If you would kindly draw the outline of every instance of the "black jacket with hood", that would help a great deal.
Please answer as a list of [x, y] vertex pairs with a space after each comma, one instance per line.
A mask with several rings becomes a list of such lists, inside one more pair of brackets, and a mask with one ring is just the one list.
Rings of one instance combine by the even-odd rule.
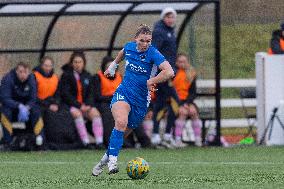
[[[67, 105], [70, 107], [72, 106], [80, 109], [81, 105], [77, 100], [77, 82], [75, 77], [73, 68], [68, 64], [67, 64], [62, 67], [63, 73], [61, 77], [59, 85], [60, 89], [60, 94], [62, 103]], [[80, 79], [82, 84], [83, 93], [82, 91], [83, 103], [86, 105], [94, 106], [94, 97], [93, 80], [91, 74], [89, 73], [85, 70], [84, 69], [80, 75]]]

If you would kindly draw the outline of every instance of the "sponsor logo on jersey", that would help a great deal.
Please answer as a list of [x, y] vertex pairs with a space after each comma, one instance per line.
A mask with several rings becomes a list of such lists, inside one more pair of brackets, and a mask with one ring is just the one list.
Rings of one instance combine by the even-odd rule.
[[147, 70], [140, 66], [132, 64], [131, 62], [129, 65], [131, 70], [136, 71], [134, 72], [147, 73]]

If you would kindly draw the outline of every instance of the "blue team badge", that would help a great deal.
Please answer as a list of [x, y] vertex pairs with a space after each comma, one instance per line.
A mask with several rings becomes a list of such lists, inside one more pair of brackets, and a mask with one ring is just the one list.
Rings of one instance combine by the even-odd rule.
[[145, 53], [144, 55], [143, 53], [141, 56], [140, 54], [140, 59], [143, 61], [145, 61], [146, 57]]
[[172, 35], [169, 31], [169, 33], [167, 33], [167, 35], [170, 39], [172, 36]]
[[85, 85], [89, 85], [89, 79], [85, 79], [84, 82]]

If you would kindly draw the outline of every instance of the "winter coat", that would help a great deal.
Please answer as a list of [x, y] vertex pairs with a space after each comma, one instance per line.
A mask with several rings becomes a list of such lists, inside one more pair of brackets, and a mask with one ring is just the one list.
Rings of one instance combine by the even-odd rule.
[[[80, 108], [81, 106], [80, 102], [78, 102], [77, 97], [77, 82], [75, 77], [73, 68], [67, 64], [62, 67], [63, 73], [61, 77], [60, 84], [59, 83], [60, 89], [60, 94], [63, 105], [64, 104], [68, 105], [69, 107], [74, 106], [72, 107]], [[85, 70], [82, 70], [84, 71], [80, 74], [80, 78], [83, 92], [82, 91], [83, 103], [86, 105], [94, 106], [94, 89], [93, 80], [91, 74], [89, 73]]]
[[23, 82], [21, 82], [18, 78], [16, 74], [16, 71], [17, 70], [13, 69], [5, 75], [2, 79], [0, 89], [0, 97], [2, 105], [14, 109], [18, 108], [19, 104], [21, 103], [25, 105], [27, 105], [31, 107], [35, 106], [37, 99], [37, 95], [36, 82], [33, 74], [29, 75], [27, 80]]
[[175, 66], [177, 51], [176, 36], [174, 32], [174, 27], [170, 27], [166, 26], [164, 22], [161, 20], [154, 24], [154, 27], [152, 36], [152, 45], [158, 49], [165, 57], [168, 62], [170, 63], [174, 70], [175, 72]]

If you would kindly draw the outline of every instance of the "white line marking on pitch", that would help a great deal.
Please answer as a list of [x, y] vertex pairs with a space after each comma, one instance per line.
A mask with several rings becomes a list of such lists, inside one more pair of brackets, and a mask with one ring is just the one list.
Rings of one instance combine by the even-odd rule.
[[[235, 161], [231, 162], [217, 162], [201, 161], [197, 161], [189, 162], [191, 161], [187, 162], [149, 162], [150, 165], [194, 165], [238, 165], [283, 165], [284, 163], [284, 162], [239, 162]], [[6, 164], [56, 164], [54, 165], [63, 164], [88, 164], [97, 163], [95, 162], [81, 162], [69, 161], [71, 162], [63, 161], [0, 161], [0, 166]], [[127, 164], [127, 162], [119, 162], [119, 164]]]

